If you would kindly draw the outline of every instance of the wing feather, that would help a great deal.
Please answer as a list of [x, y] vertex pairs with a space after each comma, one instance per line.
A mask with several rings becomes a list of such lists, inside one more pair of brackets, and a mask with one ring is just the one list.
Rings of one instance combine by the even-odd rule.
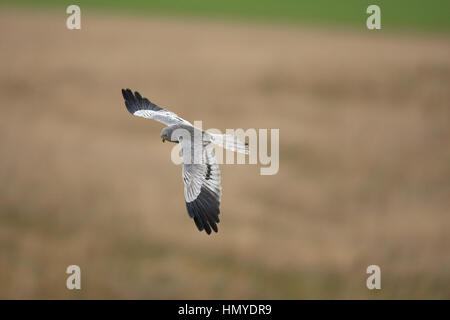
[[158, 106], [151, 102], [146, 98], [142, 97], [139, 92], [135, 91], [134, 95], [130, 89], [122, 89], [122, 94], [128, 111], [133, 115], [155, 120], [160, 122], [168, 126], [170, 125], [183, 123], [188, 125], [192, 125], [191, 123], [181, 118], [174, 113], [170, 111], [164, 109]]
[[214, 156], [211, 145], [207, 144], [203, 149], [202, 163], [198, 164], [193, 164], [183, 163], [183, 172], [184, 190], [187, 210], [189, 215], [194, 221], [199, 231], [205, 230], [206, 234], [210, 234], [211, 230], [218, 232], [217, 224], [220, 220], [218, 216], [220, 212], [221, 184], [221, 177], [219, 167]]

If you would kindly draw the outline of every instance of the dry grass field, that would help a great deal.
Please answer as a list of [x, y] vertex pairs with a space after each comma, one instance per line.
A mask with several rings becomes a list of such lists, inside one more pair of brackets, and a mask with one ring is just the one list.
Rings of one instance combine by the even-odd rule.
[[[123, 16], [83, 14], [82, 31], [67, 31], [64, 15], [2, 8], [0, 20], [0, 298], [276, 298], [450, 298], [450, 37], [437, 35], [320, 29], [301, 27]], [[280, 171], [275, 176], [260, 176], [258, 165], [222, 165], [223, 193], [219, 233], [208, 236], [197, 231], [184, 206], [181, 168], [170, 161], [171, 144], [160, 143], [161, 124], [128, 115], [119, 89], [128, 86], [191, 121], [203, 120], [204, 128], [280, 128]], [[67, 265], [78, 264], [82, 271], [82, 291], [68, 291], [65, 286]], [[376, 292], [366, 289], [367, 265], [380, 265], [382, 273], [382, 289]]]

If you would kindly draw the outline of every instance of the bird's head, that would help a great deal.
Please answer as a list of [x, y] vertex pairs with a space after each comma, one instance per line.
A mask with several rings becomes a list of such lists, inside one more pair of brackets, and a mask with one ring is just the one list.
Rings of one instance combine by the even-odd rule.
[[178, 142], [178, 140], [173, 140], [172, 137], [173, 129], [170, 125], [169, 127], [165, 127], [161, 132], [161, 138], [163, 142], [167, 141], [172, 142]]
[[166, 142], [164, 141], [169, 140], [170, 136], [168, 130], [167, 130], [168, 128], [167, 127], [165, 128], [161, 131], [161, 136], [162, 142]]

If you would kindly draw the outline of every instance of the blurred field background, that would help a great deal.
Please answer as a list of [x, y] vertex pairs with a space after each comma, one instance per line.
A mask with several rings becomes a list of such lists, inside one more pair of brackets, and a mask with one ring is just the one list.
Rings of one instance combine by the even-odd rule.
[[[372, 1], [381, 5], [382, 31], [368, 31], [365, 26], [365, 9], [371, 1], [270, 2], [146, 1], [98, 1], [43, 1], [41, 6], [28, 1], [2, 2], [0, 9], [0, 298], [151, 298], [204, 298], [208, 299], [249, 298], [297, 299], [314, 298], [450, 298], [450, 106], [449, 1]], [[222, 219], [217, 234], [198, 233], [184, 206], [181, 169], [170, 162], [171, 144], [162, 144], [159, 137], [162, 124], [128, 115], [119, 89], [127, 87], [140, 91], [144, 96], [190, 120], [203, 120], [204, 128], [280, 128], [280, 172], [274, 176], [260, 176], [258, 165], [223, 165]], [[67, 31], [65, 8], [77, 2], [82, 9], [82, 30]], [[65, 286], [67, 265], [78, 264], [82, 271], [82, 291], [68, 291]], [[376, 292], [366, 289], [367, 265], [380, 265], [382, 273], [382, 290]]]

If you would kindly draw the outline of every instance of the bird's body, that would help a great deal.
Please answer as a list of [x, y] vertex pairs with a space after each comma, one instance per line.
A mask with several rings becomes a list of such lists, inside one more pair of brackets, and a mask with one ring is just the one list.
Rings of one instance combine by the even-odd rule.
[[227, 135], [211, 134], [195, 127], [189, 122], [179, 117], [172, 112], [159, 107], [141, 96], [137, 91], [133, 94], [130, 89], [121, 89], [128, 111], [134, 115], [156, 120], [167, 125], [161, 132], [162, 141], [168, 141], [181, 144], [183, 168], [182, 172], [186, 205], [189, 216], [194, 219], [195, 224], [200, 231], [205, 230], [209, 235], [213, 229], [216, 233], [219, 220], [221, 193], [221, 177], [220, 170], [213, 153], [213, 143], [232, 150], [248, 154], [248, 146], [233, 136]]

